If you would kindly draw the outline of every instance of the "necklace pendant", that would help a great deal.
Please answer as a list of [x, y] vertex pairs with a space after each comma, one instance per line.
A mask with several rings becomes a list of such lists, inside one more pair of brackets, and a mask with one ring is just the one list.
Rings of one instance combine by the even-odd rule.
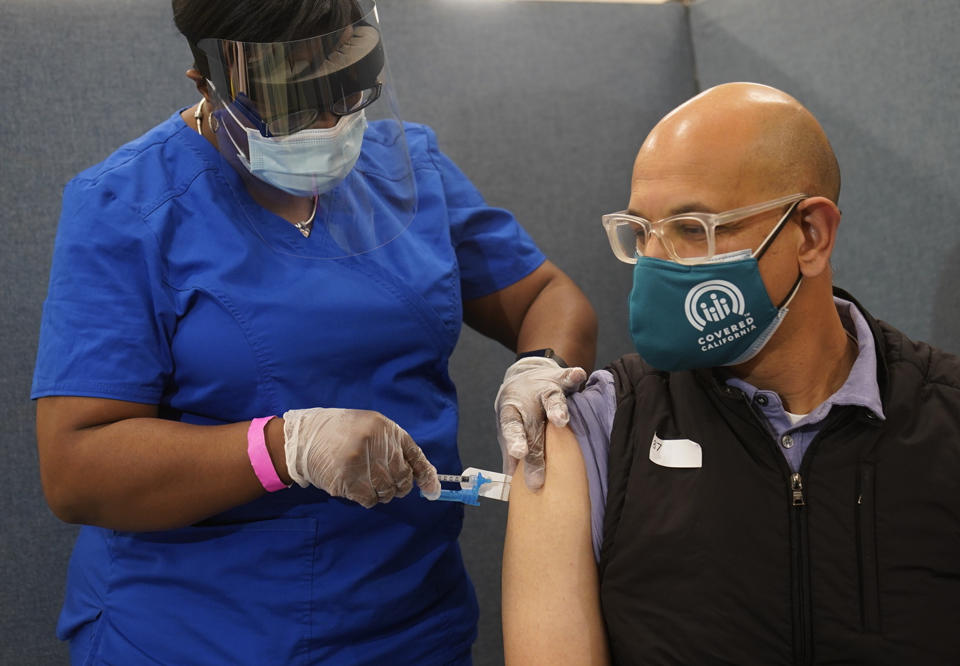
[[312, 225], [317, 211], [319, 197], [316, 194], [313, 198], [313, 209], [309, 218], [300, 222], [294, 223], [294, 225], [300, 232], [304, 238], [309, 238], [312, 229]]

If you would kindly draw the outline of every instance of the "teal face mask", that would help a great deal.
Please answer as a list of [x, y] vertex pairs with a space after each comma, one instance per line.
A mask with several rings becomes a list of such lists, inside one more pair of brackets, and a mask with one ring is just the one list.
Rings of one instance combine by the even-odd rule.
[[747, 250], [717, 257], [709, 264], [685, 265], [649, 257], [638, 257], [629, 304], [629, 320], [634, 345], [642, 358], [657, 369], [671, 371], [742, 364], [757, 354], [772, 336], [788, 312], [787, 306], [799, 287], [802, 274], [797, 279], [790, 293], [779, 306], [774, 306], [769, 298], [760, 275], [757, 259]]

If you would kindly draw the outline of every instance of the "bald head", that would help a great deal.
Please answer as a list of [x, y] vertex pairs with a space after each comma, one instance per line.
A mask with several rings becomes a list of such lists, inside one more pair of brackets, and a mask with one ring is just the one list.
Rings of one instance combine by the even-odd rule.
[[634, 188], [655, 183], [692, 181], [704, 188], [714, 187], [726, 194], [726, 206], [734, 197], [748, 203], [799, 192], [827, 197], [836, 203], [840, 188], [840, 175], [836, 159], [825, 133], [813, 115], [794, 98], [774, 88], [752, 83], [730, 83], [711, 88], [684, 103], [665, 116], [649, 134], [638, 154], [634, 170]]

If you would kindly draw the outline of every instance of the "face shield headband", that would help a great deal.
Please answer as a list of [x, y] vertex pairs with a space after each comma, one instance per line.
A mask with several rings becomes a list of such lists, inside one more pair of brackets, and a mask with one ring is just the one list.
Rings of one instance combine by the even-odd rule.
[[342, 116], [357, 112], [377, 100], [381, 94], [385, 61], [380, 32], [376, 26], [375, 12], [373, 17], [364, 17], [346, 28], [296, 41], [259, 43], [209, 38], [201, 39], [193, 51], [199, 69], [209, 72], [209, 79], [220, 102], [239, 111], [249, 123], [265, 137], [289, 135], [311, 127], [325, 113]]

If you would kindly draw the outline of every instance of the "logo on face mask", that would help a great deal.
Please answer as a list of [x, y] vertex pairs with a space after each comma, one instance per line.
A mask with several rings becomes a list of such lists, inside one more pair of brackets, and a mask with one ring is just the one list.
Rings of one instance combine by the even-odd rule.
[[722, 321], [732, 315], [744, 315], [745, 307], [743, 294], [737, 286], [730, 282], [723, 280], [711, 280], [695, 285], [687, 294], [684, 307], [687, 318], [691, 325], [699, 331], [703, 331], [708, 324]]
[[753, 317], [746, 310], [744, 296], [740, 289], [731, 282], [723, 280], [709, 280], [696, 285], [687, 292], [684, 307], [687, 320], [697, 331], [706, 332], [696, 340], [702, 352], [717, 348], [740, 338], [757, 329]]

